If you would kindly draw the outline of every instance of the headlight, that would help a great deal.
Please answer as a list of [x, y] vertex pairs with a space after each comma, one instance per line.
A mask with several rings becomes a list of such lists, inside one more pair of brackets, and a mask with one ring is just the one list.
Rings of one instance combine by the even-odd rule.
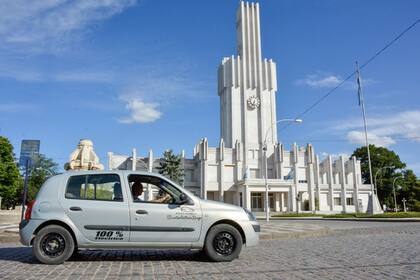
[[252, 221], [256, 221], [256, 218], [254, 214], [250, 211], [244, 208], [243, 209], [248, 216], [249, 220]]

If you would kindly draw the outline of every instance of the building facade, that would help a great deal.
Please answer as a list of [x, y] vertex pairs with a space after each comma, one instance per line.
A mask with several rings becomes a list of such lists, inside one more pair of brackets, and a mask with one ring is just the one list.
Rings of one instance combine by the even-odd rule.
[[[260, 29], [259, 3], [241, 2], [237, 12], [236, 30], [238, 55], [224, 58], [218, 70], [218, 94], [220, 98], [220, 123], [221, 137], [218, 147], [209, 147], [206, 137], [198, 142], [193, 152], [193, 158], [188, 159], [183, 155], [183, 162], [185, 173], [185, 181], [184, 186], [203, 198], [222, 201], [242, 206], [254, 212], [265, 212], [265, 194], [267, 185], [270, 212], [294, 212], [305, 211], [330, 213], [335, 212], [366, 212], [371, 191], [371, 185], [362, 184], [360, 163], [355, 157], [348, 159], [341, 157], [334, 159], [330, 156], [320, 162], [311, 143], [302, 148], [293, 143], [290, 151], [285, 150], [284, 146], [278, 142], [276, 126], [276, 95], [277, 87], [276, 64], [272, 59], [262, 59]], [[108, 169], [138, 169], [154, 171], [159, 162], [150, 151], [147, 157], [137, 157], [135, 149], [131, 156], [115, 155], [111, 151], [108, 155]], [[267, 165], [265, 166], [264, 148], [266, 148]]]

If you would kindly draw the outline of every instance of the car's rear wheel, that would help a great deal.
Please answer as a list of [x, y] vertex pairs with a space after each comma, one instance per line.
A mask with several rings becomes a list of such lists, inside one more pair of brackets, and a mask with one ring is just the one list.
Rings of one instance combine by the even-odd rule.
[[69, 231], [62, 227], [57, 225], [50, 225], [43, 228], [39, 231], [35, 237], [33, 244], [33, 254], [38, 261], [45, 264], [60, 264], [64, 262], [71, 257], [74, 251], [75, 247], [75, 243]]
[[219, 224], [212, 227], [209, 231], [206, 238], [205, 243], [204, 250], [206, 254], [211, 260], [219, 262], [227, 261], [231, 261], [239, 256], [242, 248], [242, 239], [241, 235], [237, 229], [233, 226], [228, 224]]

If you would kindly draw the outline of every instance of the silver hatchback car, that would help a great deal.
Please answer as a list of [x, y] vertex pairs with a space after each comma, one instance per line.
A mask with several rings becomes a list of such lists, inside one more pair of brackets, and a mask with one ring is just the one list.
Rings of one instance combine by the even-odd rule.
[[65, 173], [51, 177], [42, 186], [35, 201], [28, 203], [24, 219], [20, 225], [20, 233], [21, 243], [27, 246], [32, 246], [34, 256], [42, 263], [51, 264], [63, 263], [81, 248], [178, 248], [203, 250], [212, 261], [230, 261], [238, 257], [243, 245], [254, 246], [258, 244], [260, 227], [253, 214], [244, 208], [219, 202], [203, 200], [159, 174], [134, 171], [79, 171]]

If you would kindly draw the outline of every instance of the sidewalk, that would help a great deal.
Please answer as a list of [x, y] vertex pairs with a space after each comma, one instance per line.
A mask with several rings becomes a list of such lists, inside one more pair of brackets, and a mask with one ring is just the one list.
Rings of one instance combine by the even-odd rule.
[[310, 237], [326, 235], [331, 232], [328, 227], [317, 225], [300, 224], [287, 222], [279, 223], [267, 223], [264, 221], [259, 221], [261, 226], [260, 240], [281, 239], [297, 238], [306, 237]]
[[[313, 217], [270, 217], [270, 220], [282, 220], [287, 221], [287, 220], [291, 221], [296, 220], [322, 220], [326, 221], [330, 220], [339, 221], [352, 221], [373, 222], [420, 222], [420, 218], [350, 218], [335, 218]], [[257, 217], [257, 219], [260, 223], [263, 221], [265, 221], [265, 217]]]

